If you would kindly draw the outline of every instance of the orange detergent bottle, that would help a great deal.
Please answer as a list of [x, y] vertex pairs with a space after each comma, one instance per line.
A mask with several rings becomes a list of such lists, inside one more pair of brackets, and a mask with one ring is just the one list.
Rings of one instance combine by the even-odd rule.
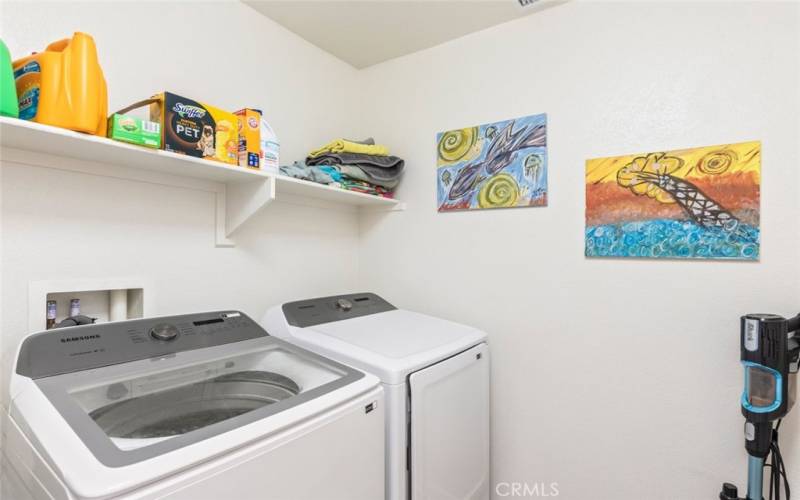
[[97, 58], [95, 43], [91, 36], [78, 32], [71, 38], [52, 43], [41, 53], [36, 53], [13, 62], [14, 75], [19, 105], [19, 118], [105, 137], [107, 125], [107, 91], [105, 79]]

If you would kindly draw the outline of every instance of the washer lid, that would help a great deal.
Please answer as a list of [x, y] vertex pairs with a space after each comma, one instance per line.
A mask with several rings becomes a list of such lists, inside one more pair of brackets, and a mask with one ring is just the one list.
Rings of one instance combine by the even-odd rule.
[[402, 383], [408, 374], [485, 341], [486, 334], [472, 327], [414, 312], [398, 309], [345, 320], [321, 324], [298, 331], [297, 336], [315, 347], [323, 347], [323, 352], [377, 375], [386, 383]]
[[388, 358], [401, 359], [429, 352], [446, 345], [464, 340], [471, 344], [476, 332], [473, 328], [409, 311], [401, 310], [393, 310], [388, 312], [317, 325], [312, 329]]

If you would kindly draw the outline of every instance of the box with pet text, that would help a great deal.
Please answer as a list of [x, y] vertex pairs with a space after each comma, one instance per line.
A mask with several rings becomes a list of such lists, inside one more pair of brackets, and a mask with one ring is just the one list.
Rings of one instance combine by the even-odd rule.
[[211, 159], [234, 165], [238, 165], [238, 119], [234, 114], [213, 106], [164, 91], [150, 99], [150, 112], [151, 120], [161, 122], [163, 148], [169, 151], [196, 157]]

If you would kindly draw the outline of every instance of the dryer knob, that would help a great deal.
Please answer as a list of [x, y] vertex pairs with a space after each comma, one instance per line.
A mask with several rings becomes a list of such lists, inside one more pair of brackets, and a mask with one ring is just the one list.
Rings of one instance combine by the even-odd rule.
[[337, 307], [343, 311], [347, 311], [351, 310], [353, 306], [352, 302], [346, 299], [338, 299], [336, 303]]
[[162, 323], [163, 324], [158, 324], [151, 328], [150, 333], [151, 337], [157, 340], [166, 341], [174, 340], [178, 336], [179, 330], [175, 326], [170, 324]]

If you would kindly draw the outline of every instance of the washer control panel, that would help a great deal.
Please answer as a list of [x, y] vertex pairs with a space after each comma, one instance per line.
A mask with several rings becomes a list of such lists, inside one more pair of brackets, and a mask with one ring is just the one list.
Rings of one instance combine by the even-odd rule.
[[32, 335], [26, 338], [21, 347], [16, 373], [33, 378], [39, 378], [85, 370], [148, 358], [167, 356], [178, 352], [209, 347], [267, 336], [267, 332], [241, 311], [214, 312], [124, 321], [54, 329]]
[[328, 322], [337, 321], [394, 310], [397, 308], [374, 293], [360, 293], [312, 299], [288, 303], [281, 306], [288, 323], [296, 327], [308, 327]]

